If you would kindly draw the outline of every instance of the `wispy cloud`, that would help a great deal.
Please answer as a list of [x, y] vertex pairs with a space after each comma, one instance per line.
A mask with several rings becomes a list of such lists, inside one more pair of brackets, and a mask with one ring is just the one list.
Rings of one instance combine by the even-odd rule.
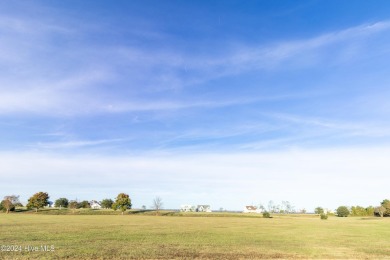
[[37, 149], [51, 149], [72, 148], [79, 148], [83, 147], [100, 146], [109, 144], [122, 142], [126, 140], [124, 139], [107, 139], [105, 140], [95, 140], [91, 141], [87, 140], [80, 140], [76, 141], [76, 140], [60, 142], [53, 142], [39, 143], [35, 145], [31, 145], [32, 148]]
[[[360, 42], [366, 38], [387, 31], [390, 27], [390, 23], [385, 21], [367, 25], [363, 25], [306, 39], [276, 42], [271, 45], [248, 46], [244, 42], [237, 48], [226, 48], [217, 55], [206, 52], [202, 55], [180, 51], [167, 47], [160, 50], [137, 46], [110, 44], [103, 46], [85, 41], [87, 36], [98, 32], [96, 28], [89, 32], [82, 27], [77, 29], [71, 26], [74, 22], [62, 17], [59, 23], [50, 23], [31, 17], [23, 18], [10, 15], [0, 18], [0, 32], [8, 36], [0, 45], [0, 66], [13, 64], [13, 68], [3, 72], [0, 90], [0, 114], [21, 113], [32, 113], [46, 115], [79, 115], [95, 113], [114, 113], [138, 111], [176, 110], [186, 108], [216, 107], [238, 105], [253, 101], [238, 96], [236, 100], [202, 101], [190, 99], [186, 88], [206, 83], [213, 79], [259, 70], [285, 69], [291, 66], [312, 66], [329, 58], [327, 48], [343, 43], [348, 47], [349, 43]], [[180, 92], [179, 98], [187, 101], [163, 98], [154, 98], [149, 95], [158, 91], [167, 92]], [[52, 42], [64, 39], [64, 43], [55, 47]], [[343, 48], [339, 49], [339, 56], [342, 56]]]
[[[262, 46], [254, 47], [242, 46], [236, 51], [230, 55], [225, 60], [221, 60], [218, 64], [226, 66], [225, 73], [241, 72], [244, 70], [269, 69], [276, 69], [282, 67], [287, 68], [293, 60], [294, 67], [303, 67], [316, 65], [325, 59], [329, 61], [329, 51], [326, 50], [333, 45], [343, 43], [350, 43], [359, 44], [364, 38], [390, 30], [390, 21], [384, 21], [371, 24], [367, 24], [345, 29], [340, 31], [331, 32], [318, 36], [312, 38], [288, 41], [276, 42], [269, 46]], [[334, 60], [339, 56], [342, 56], [343, 51], [349, 51], [349, 45], [344, 47], [340, 46], [337, 50], [331, 49], [334, 55], [330, 58]], [[363, 53], [359, 53], [361, 56]]]
[[288, 114], [274, 113], [269, 113], [268, 116], [277, 119], [306, 127], [307, 125], [319, 128], [326, 129], [333, 131], [344, 136], [356, 136], [377, 137], [381, 137], [390, 136], [389, 132], [390, 126], [387, 124], [382, 122], [368, 121], [362, 121], [361, 119], [355, 123], [352, 118], [348, 121], [339, 119], [339, 120], [332, 118], [326, 118], [302, 116]]

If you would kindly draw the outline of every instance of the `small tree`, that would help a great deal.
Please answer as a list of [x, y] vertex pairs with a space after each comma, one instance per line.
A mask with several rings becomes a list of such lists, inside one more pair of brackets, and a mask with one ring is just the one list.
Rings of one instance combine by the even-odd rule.
[[367, 216], [373, 216], [375, 211], [375, 208], [372, 206], [370, 206], [365, 209], [367, 214]]
[[81, 201], [78, 205], [78, 208], [90, 208], [91, 207], [89, 202], [87, 200], [83, 200], [85, 201]]
[[153, 201], [153, 203], [152, 208], [156, 210], [156, 215], [159, 215], [160, 210], [162, 209], [163, 203], [161, 198], [157, 196]]
[[49, 196], [48, 193], [44, 192], [38, 192], [29, 198], [27, 206], [27, 208], [32, 209], [30, 208], [35, 208], [37, 213], [39, 208], [42, 208], [48, 205]]
[[55, 203], [55, 207], [60, 207], [67, 208], [69, 204], [69, 202], [67, 198], [60, 198], [56, 200]]
[[378, 206], [380, 207], [376, 207], [374, 211], [375, 215], [379, 215], [380, 217], [384, 217], [385, 211], [386, 213], [386, 208], [382, 206]]
[[338, 217], [347, 217], [350, 213], [349, 209], [345, 206], [341, 206], [337, 208], [337, 213]]
[[385, 209], [385, 211], [383, 215], [383, 216], [388, 217], [390, 216], [390, 200], [386, 199], [381, 202], [381, 207], [382, 205]]
[[71, 210], [72, 208], [73, 213], [76, 211], [74, 210], [78, 208], [78, 202], [74, 200], [73, 200], [69, 202], [68, 206]]
[[10, 203], [10, 202], [6, 200], [2, 200], [0, 203], [0, 210], [4, 212], [8, 213], [12, 211], [15, 211], [15, 205], [11, 204]]
[[101, 206], [104, 208], [108, 209], [112, 208], [112, 206], [114, 202], [112, 199], [103, 199], [101, 202]]
[[124, 213], [124, 211], [128, 210], [126, 209], [131, 209], [132, 203], [131, 205], [131, 200], [128, 194], [123, 193], [119, 193], [117, 197], [115, 202], [112, 206], [113, 209], [116, 210], [120, 209], [122, 212], [122, 216]]
[[20, 204], [19, 200], [19, 196], [13, 195], [8, 195], [10, 196], [5, 196], [2, 202], [1, 203], [7, 214], [11, 211], [14, 211], [17, 204]]
[[321, 207], [317, 207], [316, 209], [315, 207], [315, 212], [314, 210], [315, 214], [319, 214], [319, 215], [323, 213], [324, 213], [324, 209]]

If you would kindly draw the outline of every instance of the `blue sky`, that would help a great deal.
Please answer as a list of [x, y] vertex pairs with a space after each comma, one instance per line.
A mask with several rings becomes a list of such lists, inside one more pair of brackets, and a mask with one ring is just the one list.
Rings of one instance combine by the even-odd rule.
[[166, 208], [177, 208], [182, 204], [210, 204], [214, 208], [240, 209], [249, 204], [289, 201], [298, 209], [320, 206], [332, 209], [340, 205], [375, 205], [387, 197], [386, 184], [390, 181], [388, 157], [390, 146], [389, 66], [390, 54], [390, 4], [386, 1], [246, 1], [99, 1], [9, 1], [0, 3], [0, 172], [2, 179], [1, 196], [18, 193], [25, 202], [36, 191], [48, 191], [53, 200], [59, 197], [90, 199], [114, 198], [120, 191], [130, 193], [135, 207], [150, 206], [155, 195], [162, 197]]

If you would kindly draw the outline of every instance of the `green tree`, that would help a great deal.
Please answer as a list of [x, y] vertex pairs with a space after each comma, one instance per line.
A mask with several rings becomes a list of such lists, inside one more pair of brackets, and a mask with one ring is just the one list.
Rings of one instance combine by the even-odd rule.
[[87, 200], [83, 200], [85, 201], [81, 201], [78, 205], [78, 208], [90, 208], [91, 207], [89, 202]]
[[367, 214], [367, 216], [374, 216], [375, 208], [372, 206], [370, 206], [365, 209]]
[[351, 215], [354, 216], [367, 216], [367, 212], [365, 208], [360, 206], [352, 206], [351, 209]]
[[15, 210], [16, 205], [20, 204], [19, 200], [19, 196], [13, 195], [8, 195], [10, 196], [5, 196], [2, 202], [1, 203], [4, 210], [8, 213]]
[[112, 199], [104, 199], [101, 201], [101, 205], [103, 209], [104, 208], [108, 209], [112, 208], [112, 206], [114, 202]]
[[55, 203], [55, 207], [60, 207], [67, 208], [69, 203], [68, 199], [66, 198], [60, 198], [56, 200]]
[[341, 206], [337, 208], [337, 216], [340, 217], [347, 217], [350, 213], [349, 209], [345, 206]]
[[44, 192], [38, 192], [29, 198], [27, 206], [27, 208], [32, 209], [30, 208], [35, 208], [37, 213], [39, 208], [42, 208], [48, 205], [49, 196], [48, 193]]
[[315, 214], [323, 214], [324, 213], [324, 209], [322, 207], [319, 207], [315, 208], [315, 212], [314, 210]]
[[122, 211], [122, 216], [124, 213], [124, 211], [128, 210], [126, 209], [131, 209], [132, 203], [131, 205], [131, 200], [128, 194], [123, 193], [119, 193], [117, 197], [114, 204], [113, 203], [112, 207], [114, 210], [118, 210], [118, 209]]

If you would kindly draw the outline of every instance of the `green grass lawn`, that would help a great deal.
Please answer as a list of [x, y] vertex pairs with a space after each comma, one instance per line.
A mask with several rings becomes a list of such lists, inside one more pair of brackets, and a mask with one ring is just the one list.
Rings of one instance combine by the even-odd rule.
[[[126, 259], [130, 258], [143, 259], [175, 258], [242, 259], [270, 258], [365, 259], [390, 259], [390, 218], [343, 218], [331, 217], [327, 220], [322, 220], [318, 217], [308, 216], [276, 216], [270, 220], [256, 217], [241, 217], [237, 214], [230, 217], [212, 217], [154, 216], [132, 214], [120, 215], [59, 215], [12, 213], [10, 214], [0, 214], [0, 245], [17, 245], [23, 248], [23, 252], [0, 252], [0, 258], [7, 259], [11, 258], [18, 259], [36, 258], [43, 259], [61, 258], [80, 259]], [[26, 246], [54, 245], [55, 252], [26, 252]]]

